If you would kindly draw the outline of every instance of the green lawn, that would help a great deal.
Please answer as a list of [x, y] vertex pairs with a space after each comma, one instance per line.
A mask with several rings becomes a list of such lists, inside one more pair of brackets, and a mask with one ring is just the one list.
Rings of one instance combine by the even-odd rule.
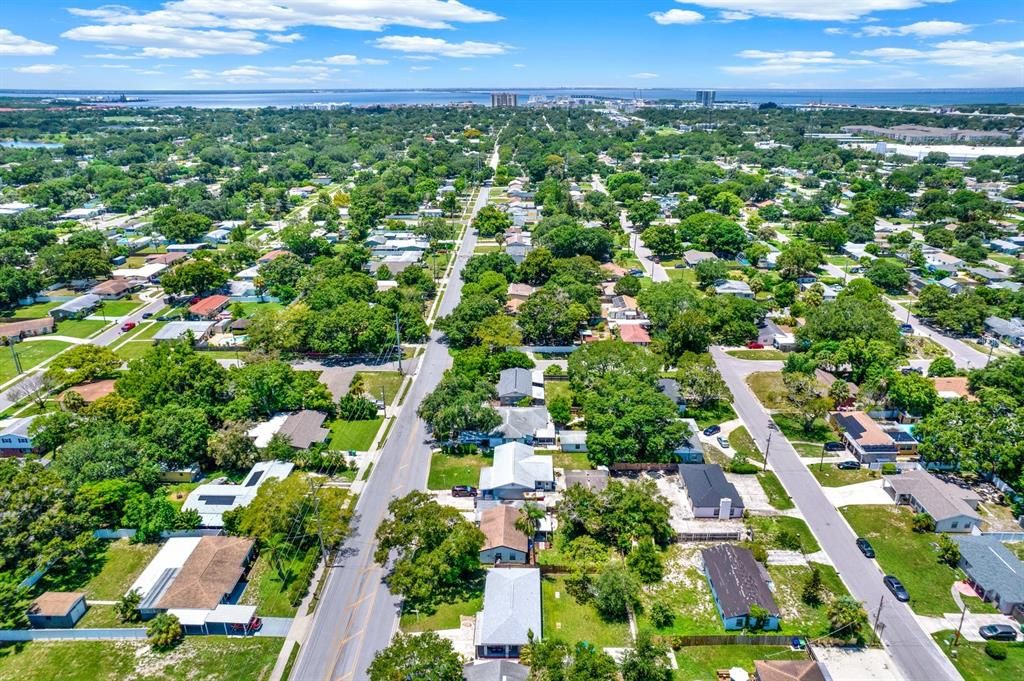
[[1021, 261], [1017, 256], [1001, 253], [991, 253], [988, 257], [995, 261], [1012, 267], [1020, 263]]
[[385, 405], [393, 403], [402, 383], [404, 376], [398, 371], [364, 371], [355, 373], [353, 381], [360, 377], [363, 381], [364, 391], [369, 394], [375, 399], [381, 399], [383, 391]]
[[748, 360], [784, 360], [788, 357], [788, 353], [772, 348], [766, 348], [764, 349], [749, 349], [733, 350], [727, 351], [728, 355], [741, 359]]
[[721, 645], [719, 646], [690, 646], [679, 649], [675, 653], [679, 668], [674, 671], [674, 681], [710, 681], [717, 678], [717, 670], [741, 667], [752, 675], [754, 671], [754, 661], [763, 659], [782, 660], [809, 660], [807, 652], [795, 651], [788, 647], [743, 645]]
[[843, 255], [826, 255], [826, 261], [830, 264], [842, 267], [847, 266], [855, 266], [859, 264], [858, 262], [847, 256]]
[[126, 316], [130, 314], [143, 304], [141, 300], [134, 296], [132, 299], [104, 301], [101, 306], [94, 314], [95, 316], [118, 317]]
[[147, 354], [154, 346], [151, 341], [129, 341], [113, 351], [118, 357], [127, 362], [141, 357]]
[[582, 640], [598, 647], [623, 647], [629, 643], [629, 630], [627, 622], [604, 622], [591, 604], [580, 605], [565, 591], [564, 576], [542, 576], [543, 634], [544, 638], [558, 638], [572, 645]]
[[267, 302], [251, 301], [253, 302], [234, 303], [228, 309], [233, 308], [236, 303], [241, 306], [244, 317], [253, 317], [258, 311], [273, 310], [279, 310], [284, 309], [284, 305], [277, 302]]
[[766, 409], [786, 409], [788, 404], [781, 398], [785, 391], [781, 372], [756, 372], [749, 375], [745, 381]]
[[961, 573], [938, 562], [937, 553], [932, 544], [938, 539], [935, 533], [914, 533], [911, 526], [913, 513], [906, 507], [864, 505], [844, 507], [840, 510], [858, 535], [868, 539], [876, 551], [877, 559], [884, 572], [898, 577], [906, 587], [911, 597], [910, 605], [914, 612], [923, 615], [938, 615], [959, 611], [950, 594], [951, 585], [961, 577]]
[[61, 301], [50, 301], [48, 302], [40, 302], [14, 309], [11, 316], [16, 319], [32, 319], [41, 318], [47, 316], [50, 310], [62, 304]]
[[820, 547], [806, 523], [802, 519], [785, 516], [752, 516], [745, 521], [754, 531], [754, 541], [762, 543], [768, 549], [784, 548], [779, 544], [778, 535], [783, 530], [788, 530], [800, 536], [801, 552], [806, 553], [812, 553], [818, 551]]
[[330, 449], [343, 450], [368, 451], [384, 419], [378, 417], [364, 421], [349, 421], [337, 420], [330, 427], [331, 433], [329, 443]]
[[816, 463], [808, 466], [810, 471], [823, 487], [838, 487], [867, 481], [879, 478], [879, 473], [866, 468], [855, 470], [846, 470], [838, 469], [834, 463], [826, 460], [823, 466]]
[[181, 645], [166, 653], [154, 653], [147, 644], [118, 641], [83, 641], [35, 642], [7, 648], [0, 654], [0, 681], [120, 681], [131, 678], [135, 681], [173, 681], [189, 679], [262, 681], [269, 678], [284, 639], [268, 637], [189, 636]]
[[431, 614], [422, 614], [414, 612], [404, 612], [400, 619], [400, 628], [406, 632], [416, 632], [433, 631], [460, 628], [460, 616], [474, 616], [483, 608], [483, 597], [481, 593], [466, 599], [457, 601], [453, 603], [443, 603], [438, 605], [435, 612]]
[[593, 468], [587, 456], [587, 452], [566, 452], [558, 450], [552, 452], [553, 460], [553, 467], [571, 470], [588, 470]]
[[[26, 341], [16, 344], [14, 348], [20, 361], [22, 371], [26, 371], [49, 359], [70, 346], [72, 344], [62, 341], [48, 339], [36, 341]], [[0, 353], [0, 382], [5, 382], [15, 377], [17, 374], [11, 353], [9, 349], [7, 351]]]
[[695, 419], [699, 427], [703, 429], [713, 425], [717, 425], [725, 421], [731, 420], [736, 418], [736, 414], [731, 404], [725, 400], [721, 400], [705, 407], [693, 406], [687, 406], [684, 416]]
[[[781, 633], [785, 635], [797, 635], [813, 637], [826, 635], [832, 630], [827, 614], [828, 603], [835, 599], [849, 595], [838, 574], [831, 566], [818, 563], [813, 563], [808, 566], [796, 565], [772, 565], [767, 568], [774, 584], [774, 596], [783, 615]], [[816, 565], [821, 575], [824, 586], [822, 603], [816, 606], [809, 605], [802, 600], [802, 588], [812, 572], [810, 565]]]
[[[679, 635], [722, 634], [722, 623], [714, 604], [710, 588], [702, 571], [693, 565], [693, 559], [700, 548], [676, 545], [668, 548], [666, 566], [673, 577], [656, 584], [645, 587], [641, 595], [642, 609], [638, 616], [638, 628], [651, 630], [659, 635]], [[649, 619], [649, 611], [654, 602], [662, 602], [669, 606], [675, 616], [672, 625], [656, 630]]]
[[428, 482], [428, 489], [437, 490], [449, 489], [455, 485], [467, 485], [476, 486], [479, 482], [480, 471], [483, 467], [492, 465], [493, 457], [477, 454], [458, 456], [438, 452], [432, 454]]
[[557, 397], [564, 396], [572, 400], [573, 396], [569, 381], [565, 380], [545, 380], [544, 384], [545, 394], [545, 401], [549, 403]]
[[253, 565], [249, 575], [249, 581], [239, 603], [257, 606], [257, 614], [264, 617], [293, 617], [296, 613], [296, 607], [291, 604], [291, 591], [295, 586], [294, 581], [301, 572], [305, 557], [302, 553], [287, 553], [281, 558], [285, 576], [283, 581], [267, 554], [261, 554]]
[[[820, 460], [822, 456], [823, 450], [822, 444], [807, 442], [802, 442], [790, 440], [791, 444], [797, 452], [799, 456], [806, 458], [811, 458]], [[836, 457], [836, 453], [826, 451], [824, 452], [826, 463], [832, 457]]]
[[58, 335], [69, 336], [79, 338], [87, 338], [107, 326], [109, 323], [99, 320], [65, 320], [57, 324], [55, 333]]
[[128, 628], [141, 626], [137, 623], [123, 623], [118, 620], [116, 614], [115, 606], [91, 604], [85, 614], [76, 625], [76, 628]]
[[773, 507], [779, 510], [787, 510], [795, 507], [793, 501], [786, 492], [776, 475], [771, 471], [764, 471], [757, 474], [758, 479], [761, 485], [768, 497], [769, 501]]
[[733, 450], [737, 453], [745, 455], [749, 461], [763, 462], [763, 455], [757, 445], [744, 426], [740, 426], [732, 431], [729, 435], [728, 440]]
[[801, 421], [787, 414], [773, 414], [772, 417], [779, 429], [787, 439], [795, 439], [815, 443], [822, 443], [837, 440], [834, 432], [824, 419], [820, 418], [816, 419], [810, 429], [804, 429]]
[[163, 328], [169, 322], [153, 322], [151, 323], [147, 323], [142, 331], [139, 331], [137, 335], [133, 336], [133, 340], [151, 340], [161, 328]]
[[1000, 679], [1024, 679], [1024, 643], [1006, 644], [1007, 659], [1003, 660], [995, 660], [984, 652], [985, 644], [968, 642], [961, 638], [955, 649], [956, 655], [950, 655], [951, 649], [949, 644], [954, 638], [954, 631], [946, 630], [932, 635], [966, 681], [990, 681]]
[[99, 572], [87, 582], [81, 590], [85, 592], [88, 599], [105, 600], [116, 600], [126, 593], [134, 581], [160, 549], [158, 544], [132, 544], [126, 539], [111, 541], [100, 559], [102, 566]]

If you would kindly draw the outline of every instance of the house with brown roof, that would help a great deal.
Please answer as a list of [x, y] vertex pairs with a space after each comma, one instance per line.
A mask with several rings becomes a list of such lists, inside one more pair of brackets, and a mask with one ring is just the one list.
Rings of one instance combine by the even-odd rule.
[[0, 324], [0, 338], [7, 339], [21, 340], [25, 338], [43, 335], [53, 333], [55, 325], [54, 319], [50, 316], [42, 318], [11, 321]]
[[32, 602], [27, 612], [30, 625], [34, 628], [52, 628], [71, 629], [85, 613], [88, 607], [84, 593], [76, 592], [57, 592], [49, 591], [44, 593]]
[[480, 553], [480, 563], [495, 564], [515, 563], [522, 564], [528, 562], [529, 544], [527, 536], [515, 527], [516, 520], [520, 517], [520, 511], [511, 505], [501, 504], [488, 509], [481, 514], [480, 529], [486, 539]]
[[827, 677], [817, 662], [812, 660], [755, 660], [755, 673], [754, 680], [759, 681], [826, 681]]
[[223, 311], [230, 301], [229, 296], [217, 294], [209, 296], [190, 306], [189, 311], [190, 316], [202, 320], [212, 320]]
[[848, 450], [862, 463], [874, 463], [895, 462], [898, 452], [896, 443], [892, 436], [867, 414], [861, 411], [852, 412], [834, 412], [829, 415], [832, 422], [840, 432], [842, 441]]
[[282, 256], [291, 253], [287, 250], [277, 249], [269, 252], [260, 257], [257, 262], [260, 264], [264, 264], [272, 261]]
[[188, 257], [187, 253], [178, 251], [158, 254], [153, 254], [146, 256], [145, 260], [146, 264], [157, 264], [170, 265]]
[[222, 603], [227, 603], [245, 574], [253, 556], [255, 543], [253, 539], [229, 536], [203, 536], [168, 585], [155, 605], [156, 610], [165, 610], [178, 608], [212, 610]]
[[933, 377], [931, 378], [940, 399], [945, 400], [950, 400], [963, 398], [971, 400], [977, 399], [970, 393], [967, 376], [953, 376], [951, 377]]
[[63, 402], [69, 393], [74, 392], [78, 394], [86, 403], [91, 403], [114, 392], [116, 384], [116, 380], [112, 379], [105, 379], [79, 385], [67, 389], [58, 395], [58, 401]]
[[89, 293], [97, 295], [104, 300], [116, 300], [120, 299], [141, 287], [141, 284], [137, 280], [123, 279], [109, 279], [98, 284], [90, 289]]
[[619, 334], [622, 341], [635, 345], [646, 347], [650, 344], [651, 339], [647, 330], [641, 324], [623, 324], [619, 326]]

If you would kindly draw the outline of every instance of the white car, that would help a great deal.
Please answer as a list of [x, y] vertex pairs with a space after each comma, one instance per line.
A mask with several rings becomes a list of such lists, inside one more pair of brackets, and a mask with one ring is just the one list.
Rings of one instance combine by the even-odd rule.
[[720, 436], [716, 439], [718, 443], [721, 448], [726, 449], [730, 448], [730, 444], [727, 438]]

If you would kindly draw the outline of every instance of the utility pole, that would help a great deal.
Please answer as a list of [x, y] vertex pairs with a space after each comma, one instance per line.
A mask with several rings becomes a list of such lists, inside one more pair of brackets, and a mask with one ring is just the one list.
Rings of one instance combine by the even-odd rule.
[[819, 469], [817, 470], [821, 471], [823, 467], [823, 464], [825, 456], [825, 443], [822, 444], [822, 445], [820, 461], [819, 462]]
[[769, 435], [767, 440], [762, 471], [766, 471], [770, 449], [770, 447], [772, 436], [777, 427], [774, 423], [774, 421], [769, 421], [768, 427], [769, 429]]
[[873, 629], [877, 632], [878, 627], [880, 618], [884, 604], [884, 593], [880, 598], [879, 605], [874, 624]]
[[961, 617], [956, 631], [955, 638], [952, 645], [955, 646], [958, 644], [961, 636], [961, 632], [967, 610], [966, 605], [962, 605]]
[[399, 315], [396, 311], [395, 320], [396, 343], [398, 354], [398, 370], [400, 374], [403, 373], [402, 364], [402, 351], [400, 329], [400, 320]]
[[16, 371], [16, 374], [20, 375], [23, 371], [18, 355], [15, 349], [15, 341], [13, 337], [8, 337], [8, 342], [12, 356], [14, 367]]
[[387, 416], [387, 403], [385, 399], [385, 389], [383, 385], [381, 388], [381, 400], [383, 408], [385, 419]]

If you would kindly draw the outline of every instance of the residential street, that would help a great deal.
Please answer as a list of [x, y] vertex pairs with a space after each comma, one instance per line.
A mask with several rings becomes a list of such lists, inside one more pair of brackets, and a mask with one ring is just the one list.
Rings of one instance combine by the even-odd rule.
[[771, 419], [745, 381], [748, 374], [765, 369], [763, 362], [741, 360], [729, 356], [720, 348], [712, 348], [712, 355], [734, 397], [733, 405], [763, 452], [771, 432], [771, 445], [768, 455], [769, 464], [803, 515], [816, 538], [835, 566], [852, 594], [863, 603], [873, 622], [881, 604], [880, 625], [882, 638], [889, 653], [896, 662], [907, 681], [928, 681], [957, 680], [962, 678], [942, 652], [921, 627], [908, 606], [897, 601], [882, 584], [883, 575], [875, 562], [864, 557], [855, 546], [855, 536], [839, 512], [826, 497], [821, 488], [788, 440], [779, 431], [770, 432], [769, 425]]
[[899, 324], [910, 323], [916, 335], [929, 338], [947, 350], [950, 357], [959, 368], [979, 368], [984, 367], [988, 360], [988, 353], [980, 351], [973, 343], [964, 341], [944, 335], [923, 325], [916, 316], [910, 315], [908, 320], [908, 310], [904, 306], [889, 298], [885, 298]]
[[[669, 278], [664, 268], [653, 260], [653, 253], [644, 246], [639, 237], [639, 231], [635, 230], [627, 217], [626, 210], [621, 210], [619, 217], [621, 226], [630, 239], [630, 246], [640, 261], [642, 267], [654, 282], [668, 282]], [[591, 177], [594, 190], [601, 193], [608, 194], [607, 189], [599, 175], [595, 174]]]
[[[407, 400], [359, 498], [351, 534], [332, 568], [315, 614], [309, 636], [302, 645], [291, 678], [306, 681], [333, 679], [345, 681], [366, 678], [365, 671], [377, 650], [386, 647], [396, 628], [400, 602], [383, 583], [385, 572], [373, 559], [374, 531], [387, 514], [387, 506], [391, 499], [425, 487], [429, 468], [429, 450], [425, 425], [416, 415], [416, 407], [436, 385], [452, 361], [445, 344], [440, 343], [441, 333], [433, 331]], [[439, 316], [448, 315], [459, 301], [462, 285], [460, 275], [476, 244], [476, 235], [467, 228], [438, 311]], [[488, 202], [489, 188], [482, 187], [472, 211], [472, 216]]]

